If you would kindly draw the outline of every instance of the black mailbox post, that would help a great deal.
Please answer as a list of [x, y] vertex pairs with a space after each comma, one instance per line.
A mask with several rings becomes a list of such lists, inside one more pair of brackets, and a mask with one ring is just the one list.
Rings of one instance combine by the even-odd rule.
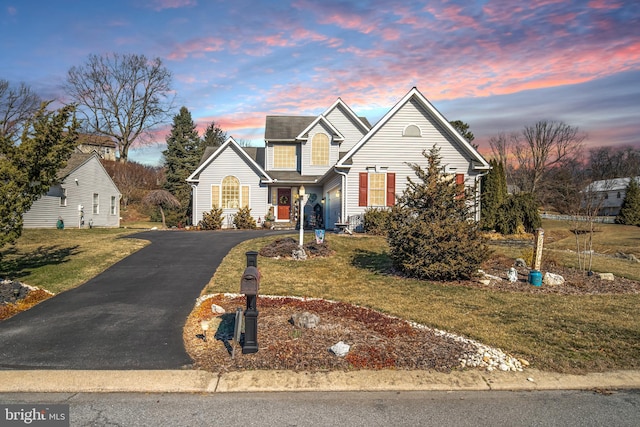
[[255, 353], [258, 351], [257, 330], [257, 320], [258, 316], [257, 303], [257, 296], [259, 291], [260, 277], [260, 273], [257, 267], [257, 257], [258, 253], [253, 251], [246, 252], [247, 266], [241, 279], [240, 288], [242, 294], [246, 295], [247, 306], [244, 314], [245, 320], [245, 330], [244, 341], [242, 347], [242, 354]]

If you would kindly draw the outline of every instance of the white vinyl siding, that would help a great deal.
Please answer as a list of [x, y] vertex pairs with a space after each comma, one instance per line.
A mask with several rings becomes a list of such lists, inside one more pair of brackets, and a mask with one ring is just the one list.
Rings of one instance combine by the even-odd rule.
[[222, 201], [222, 184], [225, 177], [232, 176], [238, 179], [240, 185], [239, 192], [239, 207], [248, 206], [251, 210], [251, 214], [256, 221], [260, 218], [264, 219], [267, 212], [268, 189], [265, 184], [261, 184], [259, 174], [248, 162], [244, 155], [236, 151], [242, 149], [233, 145], [228, 145], [199, 175], [194, 195], [193, 223], [197, 224], [202, 218], [203, 212], [210, 212], [213, 207], [223, 207], [223, 228], [232, 227], [232, 217], [238, 210], [220, 205]]
[[[86, 227], [92, 219], [94, 227], [120, 227], [119, 214], [112, 215], [108, 209], [99, 210], [99, 214], [93, 214], [93, 195], [97, 194], [108, 199], [115, 196], [116, 204], [120, 199], [120, 193], [97, 157], [90, 157], [86, 162], [80, 165], [67, 176], [63, 182], [52, 186], [47, 194], [36, 200], [29, 211], [24, 214], [24, 228], [55, 228], [58, 218], [62, 219], [66, 228], [78, 228], [80, 215], [79, 216], [78, 205], [84, 206], [85, 224]], [[66, 206], [61, 206], [61, 203], [66, 194]]]
[[[454, 140], [444, 130], [428, 112], [417, 103], [412, 100], [406, 104], [377, 131], [353, 156], [353, 164], [348, 171], [348, 188], [351, 193], [347, 199], [346, 215], [363, 214], [367, 207], [359, 206], [358, 192], [359, 184], [359, 172], [369, 172], [376, 167], [380, 170], [396, 173], [395, 182], [395, 193], [398, 197], [404, 191], [406, 184], [406, 177], [416, 178], [414, 173], [407, 163], [417, 163], [423, 168], [427, 168], [428, 162], [421, 152], [428, 151], [436, 144], [440, 150], [441, 164], [446, 167], [448, 172], [465, 174], [466, 186], [473, 186], [475, 177], [479, 173], [470, 169], [470, 158]], [[413, 124], [419, 127], [421, 131], [421, 136], [404, 136], [405, 130], [408, 124]]]
[[327, 120], [341, 132], [345, 139], [340, 145], [340, 152], [346, 152], [352, 148], [357, 142], [361, 140], [365, 133], [349, 114], [340, 106], [338, 106], [331, 110], [326, 116]]

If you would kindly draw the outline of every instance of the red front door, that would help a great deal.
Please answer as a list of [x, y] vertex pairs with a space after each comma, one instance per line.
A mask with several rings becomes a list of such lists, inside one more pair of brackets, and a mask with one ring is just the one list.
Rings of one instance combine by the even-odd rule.
[[291, 202], [291, 188], [279, 188], [277, 191], [277, 198], [278, 196], [277, 205], [277, 220], [290, 220]]

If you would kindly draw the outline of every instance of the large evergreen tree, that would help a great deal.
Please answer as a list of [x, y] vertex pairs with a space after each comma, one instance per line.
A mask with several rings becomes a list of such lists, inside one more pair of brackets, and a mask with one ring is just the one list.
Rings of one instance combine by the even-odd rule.
[[490, 164], [492, 168], [484, 178], [483, 176], [482, 183], [481, 224], [483, 229], [491, 230], [496, 228], [496, 223], [500, 206], [504, 203], [508, 196], [506, 176], [502, 163], [497, 160], [491, 160]]
[[640, 226], [640, 187], [635, 178], [631, 178], [626, 190], [625, 198], [620, 211], [615, 221], [620, 224], [633, 225]]
[[78, 136], [77, 130], [78, 125], [75, 119], [75, 107], [68, 106], [54, 112], [46, 111], [46, 104], [42, 104], [40, 108], [22, 127], [22, 134], [19, 142], [12, 139], [7, 135], [0, 135], [0, 200], [0, 247], [13, 242], [21, 235], [23, 223], [23, 214], [30, 209], [34, 201], [46, 193], [52, 184], [56, 181], [58, 171], [63, 168], [76, 147]]
[[479, 232], [477, 223], [471, 219], [470, 206], [470, 194], [466, 193], [463, 185], [457, 185], [453, 177], [444, 173], [440, 163], [439, 149], [434, 146], [429, 153], [422, 153], [428, 159], [428, 167], [425, 171], [418, 164], [410, 164], [419, 180], [407, 179], [407, 188], [391, 211], [388, 238], [390, 246], [390, 256], [396, 268], [410, 276], [424, 279], [447, 280], [468, 277], [475, 272], [488, 255], [488, 251]]
[[200, 146], [200, 156], [203, 154], [206, 147], [220, 147], [224, 143], [227, 138], [227, 134], [213, 120], [207, 127], [204, 132]]
[[185, 180], [195, 169], [200, 159], [200, 148], [201, 142], [191, 115], [188, 109], [183, 106], [174, 118], [171, 133], [166, 139], [167, 148], [163, 153], [166, 171], [166, 181], [163, 188], [170, 192], [180, 202], [180, 208], [168, 209], [166, 213], [166, 218], [168, 225], [190, 224], [191, 215], [191, 187]]

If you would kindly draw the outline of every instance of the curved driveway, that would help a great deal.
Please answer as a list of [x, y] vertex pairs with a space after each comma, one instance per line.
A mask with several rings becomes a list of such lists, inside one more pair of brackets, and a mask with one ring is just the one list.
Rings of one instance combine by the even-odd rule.
[[265, 231], [219, 231], [215, 232], [151, 231], [129, 236], [149, 240], [151, 244], [119, 262], [78, 288], [64, 292], [28, 310], [0, 323], [0, 369], [177, 369], [190, 364], [191, 360], [184, 349], [182, 333], [185, 320], [192, 309], [196, 299], [230, 249], [244, 240], [265, 235]]

